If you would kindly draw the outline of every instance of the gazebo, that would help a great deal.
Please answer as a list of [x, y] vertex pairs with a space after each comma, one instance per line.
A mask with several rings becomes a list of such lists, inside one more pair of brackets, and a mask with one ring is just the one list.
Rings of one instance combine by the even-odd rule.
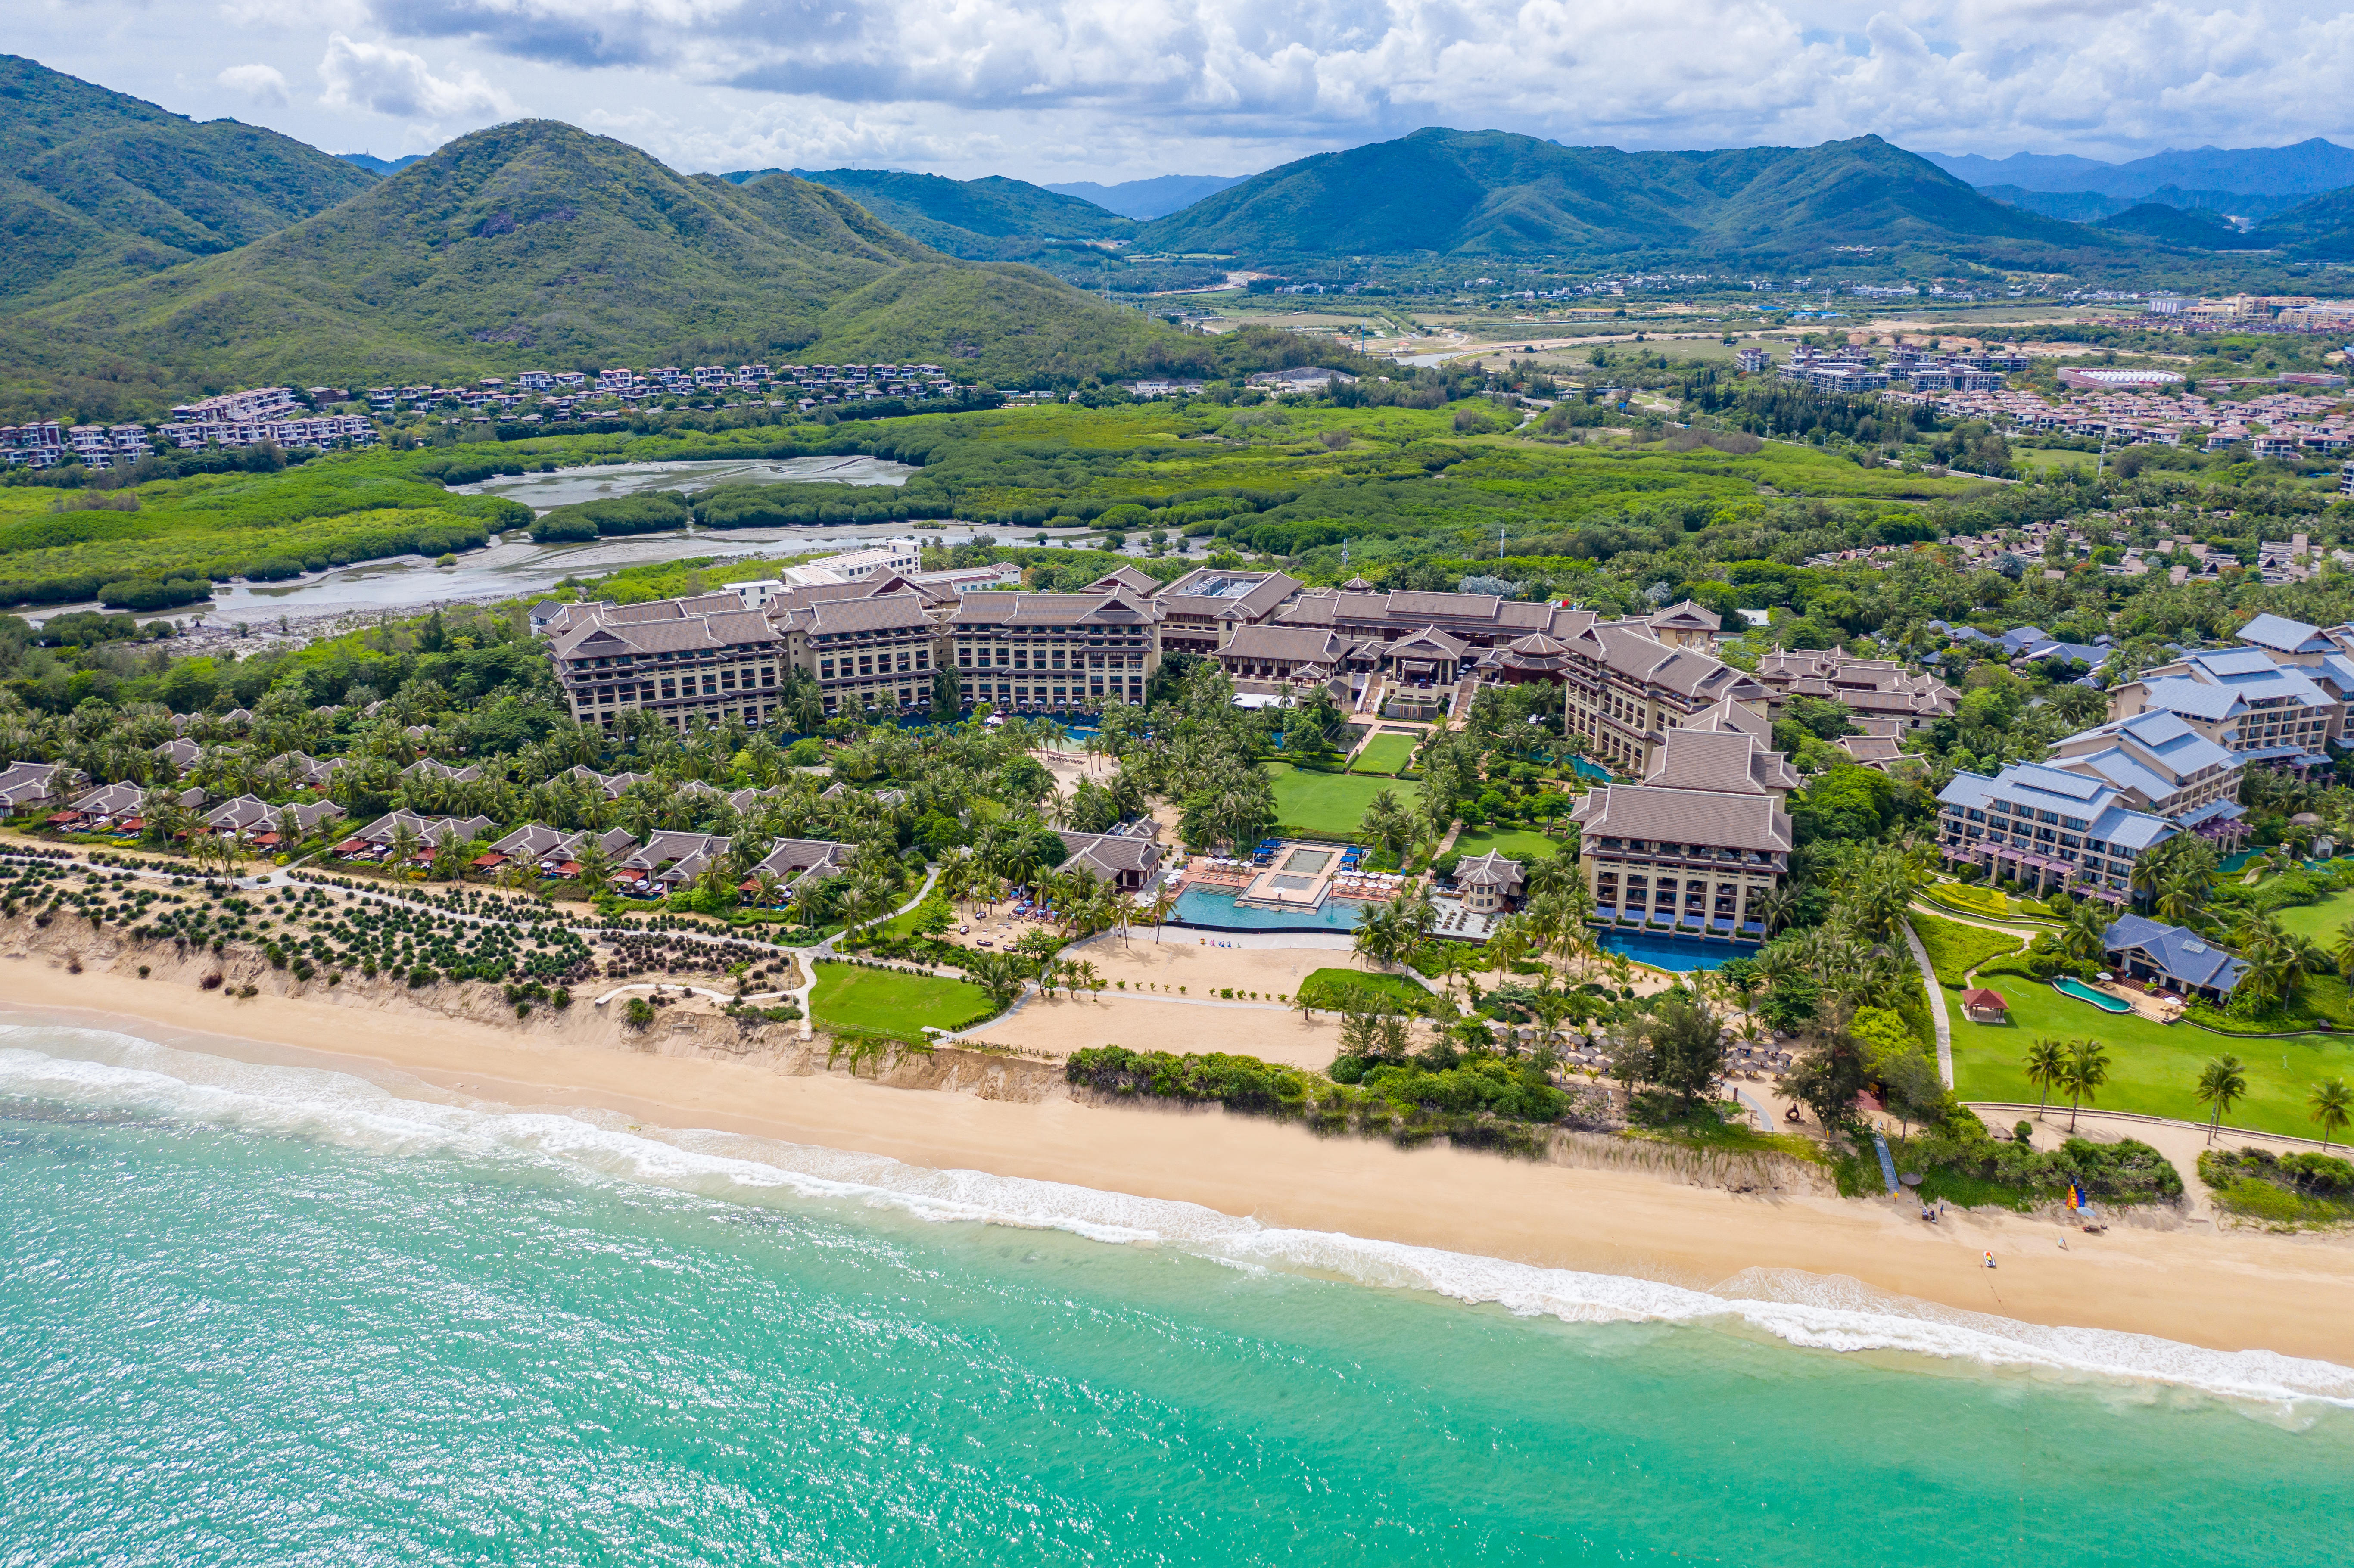
[[2008, 1003], [1999, 993], [1986, 988], [1972, 988], [1965, 991], [1962, 1001], [1965, 1017], [1971, 1022], [1992, 1024], [2008, 1023]]

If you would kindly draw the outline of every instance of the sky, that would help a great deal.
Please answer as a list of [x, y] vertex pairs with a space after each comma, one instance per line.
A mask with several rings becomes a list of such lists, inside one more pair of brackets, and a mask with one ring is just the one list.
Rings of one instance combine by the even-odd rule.
[[2354, 8], [2279, 0], [2224, 11], [2149, 0], [1920, 0], [1882, 9], [1785, 0], [9, 0], [11, 51], [202, 120], [230, 115], [329, 149], [398, 156], [509, 118], [547, 116], [629, 141], [684, 171], [857, 165], [1055, 182], [1244, 173], [1435, 125], [1498, 130], [1633, 149], [1804, 144], [1873, 132], [1917, 152], [2066, 153], [2122, 159], [2168, 147], [2277, 145], [2317, 135], [2354, 144]]

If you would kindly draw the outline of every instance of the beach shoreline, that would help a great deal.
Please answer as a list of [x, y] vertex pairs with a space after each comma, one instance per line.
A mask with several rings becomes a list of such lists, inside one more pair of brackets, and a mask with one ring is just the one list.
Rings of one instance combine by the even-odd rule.
[[2048, 1326], [2139, 1333], [2221, 1351], [2260, 1350], [2354, 1365], [2354, 1247], [2338, 1236], [2284, 1236], [2123, 1222], [2097, 1237], [2024, 1216], [1956, 1213], [1932, 1227], [1891, 1205], [1787, 1192], [1735, 1192], [1656, 1174], [1529, 1162], [1439, 1147], [1404, 1151], [1379, 1140], [1319, 1139], [1299, 1128], [1221, 1111], [1091, 1104], [1066, 1094], [1044, 1064], [1011, 1062], [1006, 1081], [958, 1093], [885, 1086], [839, 1072], [565, 1041], [412, 1008], [373, 1008], [266, 994], [241, 1000], [97, 969], [79, 974], [30, 955], [5, 967], [0, 1022], [103, 1029], [249, 1063], [342, 1070], [410, 1097], [456, 1097], [537, 1109], [605, 1111], [665, 1129], [704, 1129], [887, 1158], [924, 1169], [972, 1171], [1193, 1204], [1290, 1231], [1334, 1233], [1553, 1268], [1647, 1280], [1704, 1291], [1758, 1270], [1819, 1284], [1824, 1300], [1863, 1293]]

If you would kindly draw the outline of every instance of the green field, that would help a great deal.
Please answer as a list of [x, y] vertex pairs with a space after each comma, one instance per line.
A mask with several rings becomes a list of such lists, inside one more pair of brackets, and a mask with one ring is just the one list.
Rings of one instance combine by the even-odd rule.
[[1302, 836], [1357, 838], [1366, 807], [1374, 796], [1385, 789], [1394, 792], [1403, 802], [1413, 806], [1419, 801], [1419, 788], [1412, 783], [1374, 776], [1308, 772], [1278, 762], [1267, 765], [1273, 780], [1281, 833]]
[[1523, 861], [1553, 858], [1561, 852], [1564, 842], [1527, 829], [1467, 829], [1457, 837], [1453, 850], [1468, 858], [1500, 851], [1509, 857]]
[[[1945, 988], [1952, 1024], [1956, 1092], [1962, 1098], [2034, 1104], [2041, 1097], [2020, 1070], [2028, 1045], [2038, 1037], [2100, 1039], [2111, 1054], [2111, 1082], [2099, 1093], [2096, 1107], [2203, 1122], [2211, 1113], [2193, 1094], [2200, 1072], [2213, 1057], [2229, 1052], [2243, 1062], [2251, 1090], [2226, 1119], [2229, 1125], [2296, 1136], [2318, 1137], [2305, 1106], [2312, 1084], [2324, 1078], [2354, 1075], [2354, 1038], [2238, 1039], [2209, 1033], [2185, 1022], [2165, 1026], [2134, 1015], [2111, 1015], [2060, 994], [2044, 982], [2008, 973], [1979, 977], [2009, 1003], [2010, 1023], [1998, 1026], [1970, 1023], [1962, 1017], [1957, 989]], [[2065, 1097], [2061, 1096], [2059, 1116], [2065, 1117]]]
[[2025, 938], [1914, 911], [1907, 918], [1928, 954], [1940, 983], [1956, 988], [1974, 967], [2019, 951]]
[[2278, 909], [2274, 916], [2283, 928], [2293, 935], [2304, 937], [2326, 948], [2330, 946], [2339, 927], [2349, 920], [2354, 920], [2354, 891], [2337, 894], [2314, 904]]
[[1426, 988], [1397, 974], [1369, 972], [1349, 968], [1330, 967], [1315, 969], [1300, 980], [1297, 994], [1313, 1007], [1335, 1008], [1353, 991], [1380, 995], [1400, 1008], [1419, 1011], [1430, 1006], [1434, 994]]
[[1408, 735], [1379, 734], [1371, 739], [1351, 762], [1350, 771], [1354, 773], [1394, 776], [1405, 769], [1411, 759], [1419, 736]]
[[811, 996], [812, 1019], [819, 1027], [848, 1029], [921, 1044], [925, 1026], [951, 1029], [973, 1023], [991, 1012], [987, 993], [968, 981], [821, 961], [815, 965], [816, 981]]

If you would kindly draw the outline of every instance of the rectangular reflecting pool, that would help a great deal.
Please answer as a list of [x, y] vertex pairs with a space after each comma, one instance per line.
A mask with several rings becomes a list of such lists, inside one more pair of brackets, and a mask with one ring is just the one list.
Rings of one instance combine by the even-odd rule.
[[1737, 958], [1754, 958], [1761, 948], [1755, 943], [1672, 936], [1663, 933], [1604, 927], [1594, 932], [1598, 946], [1604, 950], [1651, 967], [1679, 972], [1716, 969]]
[[1172, 923], [1214, 929], [1251, 931], [1352, 931], [1360, 922], [1363, 910], [1370, 906], [1352, 900], [1327, 899], [1314, 908], [1277, 909], [1238, 905], [1233, 890], [1209, 888], [1196, 885], [1182, 891], [1172, 913]]

